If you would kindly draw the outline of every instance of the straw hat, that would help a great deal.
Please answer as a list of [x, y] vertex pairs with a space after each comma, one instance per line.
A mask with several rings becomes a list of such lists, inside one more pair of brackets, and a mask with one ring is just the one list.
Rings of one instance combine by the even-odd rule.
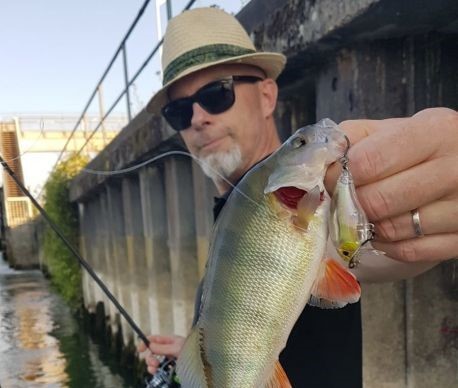
[[279, 53], [263, 52], [257, 52], [251, 40], [245, 30], [235, 17], [217, 8], [198, 8], [184, 12], [172, 19], [168, 24], [164, 38], [162, 59], [163, 79], [163, 87], [152, 97], [147, 106], [147, 112], [156, 113], [168, 102], [167, 91], [172, 84], [185, 76], [200, 70], [219, 64], [246, 64], [256, 66], [264, 70], [268, 78], [276, 79], [283, 69], [286, 62], [285, 56]]

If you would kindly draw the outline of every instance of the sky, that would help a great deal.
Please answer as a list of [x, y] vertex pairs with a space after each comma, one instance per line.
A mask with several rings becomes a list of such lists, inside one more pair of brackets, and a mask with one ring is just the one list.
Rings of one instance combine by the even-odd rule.
[[[2, 18], [0, 26], [0, 119], [14, 115], [55, 113], [60, 114], [80, 114], [127, 31], [145, 0], [0, 0], [0, 14]], [[127, 42], [128, 70], [132, 77], [158, 42], [155, 0], [151, 0], [140, 22]], [[160, 84], [158, 58], [136, 82], [132, 92], [132, 106], [135, 112], [140, 110]], [[123, 77], [122, 58], [120, 55], [103, 86], [104, 109], [108, 109], [123, 89]], [[198, 0], [193, 7], [216, 4], [227, 11], [235, 14], [247, 1], [236, 0], [212, 1]], [[189, 0], [172, 0], [172, 14], [178, 14]], [[126, 113], [126, 104], [123, 100], [116, 111]], [[99, 111], [97, 99], [91, 108], [94, 113]], [[162, 21], [166, 21], [165, 6], [161, 6]]]
[[[40, 117], [44, 115], [75, 116], [75, 124], [120, 44], [146, 0], [0, 0], [0, 121], [8, 121], [15, 117]], [[128, 39], [126, 45], [129, 79], [134, 75], [152, 51], [162, 36], [167, 19], [165, 5], [157, 7], [155, 0], [151, 0], [138, 24]], [[32, 148], [21, 150], [25, 184], [35, 195], [39, 193], [57, 159], [58, 153], [34, 153]], [[160, 58], [157, 54], [131, 87], [131, 108], [133, 116], [142, 109], [161, 84], [160, 67]], [[103, 102], [100, 107], [98, 97], [94, 99], [89, 108], [89, 114], [99, 115], [101, 106], [105, 113], [125, 88], [122, 55], [119, 55], [103, 83], [101, 90]], [[231, 13], [237, 13], [248, 0], [197, 0], [192, 8], [215, 5]], [[127, 117], [126, 99], [122, 99], [113, 109], [113, 115]], [[172, 15], [179, 14], [190, 0], [172, 0]], [[162, 30], [158, 31], [157, 14], [162, 20]], [[33, 129], [47, 129], [45, 125], [36, 124]], [[67, 129], [74, 129], [72, 124]]]

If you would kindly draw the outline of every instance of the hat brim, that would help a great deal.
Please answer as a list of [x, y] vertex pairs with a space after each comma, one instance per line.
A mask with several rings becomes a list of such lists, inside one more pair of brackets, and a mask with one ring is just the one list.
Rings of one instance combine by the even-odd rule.
[[261, 52], [238, 56], [201, 64], [188, 68], [166, 84], [151, 98], [146, 107], [147, 112], [155, 114], [159, 114], [162, 108], [168, 101], [168, 97], [167, 92], [169, 87], [179, 80], [193, 73], [216, 65], [225, 64], [243, 64], [255, 66], [261, 68], [266, 74], [268, 78], [276, 79], [282, 71], [286, 63], [286, 58], [283, 54], [277, 53]]

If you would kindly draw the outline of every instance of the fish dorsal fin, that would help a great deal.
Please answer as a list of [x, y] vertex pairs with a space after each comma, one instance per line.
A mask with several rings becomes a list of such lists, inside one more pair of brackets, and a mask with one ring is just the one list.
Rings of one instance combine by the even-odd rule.
[[272, 376], [265, 386], [265, 388], [292, 388], [292, 386], [283, 368], [278, 360], [277, 360], [275, 364], [274, 372]]
[[177, 374], [181, 384], [183, 387], [196, 388], [209, 387], [205, 373], [206, 368], [202, 359], [202, 333], [198, 327], [194, 326], [189, 335], [177, 360]]
[[350, 303], [355, 303], [360, 299], [361, 291], [360, 285], [357, 281], [355, 276], [334, 259], [326, 258], [321, 263], [318, 275], [311, 289], [311, 296], [309, 302], [310, 305], [322, 308], [340, 308]]
[[297, 205], [297, 215], [294, 220], [294, 224], [299, 228], [306, 231], [311, 220], [314, 215], [316, 210], [321, 202], [321, 194], [319, 186], [317, 185], [310, 191], [304, 195]]

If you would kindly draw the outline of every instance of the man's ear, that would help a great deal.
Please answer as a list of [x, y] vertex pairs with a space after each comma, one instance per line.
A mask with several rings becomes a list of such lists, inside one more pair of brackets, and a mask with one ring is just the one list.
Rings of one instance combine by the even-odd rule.
[[277, 101], [278, 93], [278, 87], [275, 81], [269, 78], [268, 78], [260, 82], [261, 98], [262, 98], [261, 103], [264, 117], [268, 117], [272, 115], [275, 109]]

